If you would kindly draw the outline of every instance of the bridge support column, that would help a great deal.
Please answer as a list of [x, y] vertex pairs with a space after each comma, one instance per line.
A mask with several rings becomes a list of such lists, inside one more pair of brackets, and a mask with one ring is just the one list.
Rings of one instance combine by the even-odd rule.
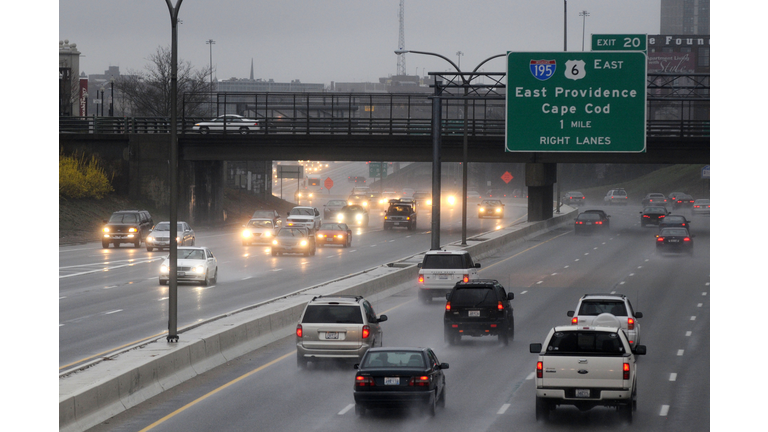
[[189, 224], [210, 224], [224, 222], [224, 216], [223, 209], [225, 184], [224, 161], [195, 161], [186, 164], [183, 174], [182, 189], [181, 195], [183, 199], [179, 201], [179, 215], [186, 215]]
[[553, 163], [526, 163], [525, 170], [526, 185], [528, 188], [528, 222], [547, 220], [553, 218], [553, 184], [555, 184], [557, 177], [557, 165]]

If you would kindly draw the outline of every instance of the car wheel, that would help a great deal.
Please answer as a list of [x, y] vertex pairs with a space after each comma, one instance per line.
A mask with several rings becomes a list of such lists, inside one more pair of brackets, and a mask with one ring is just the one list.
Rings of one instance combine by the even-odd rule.
[[503, 331], [503, 332], [499, 334], [499, 340], [502, 345], [507, 346], [509, 345], [509, 336], [507, 332], [508, 331]]
[[208, 134], [209, 132], [209, 128], [207, 127], [200, 127], [199, 132], [201, 134]]
[[151, 252], [155, 249], [152, 247], [148, 247], [146, 248], [148, 252]]
[[249, 134], [250, 130], [246, 127], [241, 127], [239, 130], [239, 131], [241, 135], [245, 135]]
[[212, 280], [212, 284], [216, 284], [217, 283], [218, 269], [219, 268], [216, 268], [214, 274], [214, 276]]
[[445, 386], [445, 383], [443, 383], [443, 390], [441, 394], [440, 398], [438, 401], [438, 406], [442, 407], [440, 408], [445, 408], [446, 402], [446, 392], [447, 390]]
[[107, 248], [109, 248], [109, 242], [106, 242], [102, 241], [102, 247], [106, 249]]
[[363, 405], [359, 404], [355, 404], [355, 411], [356, 415], [363, 417], [365, 415], [366, 409]]
[[162, 285], [168, 285], [169, 283], [169, 281], [167, 280], [159, 280], [159, 283]]
[[271, 253], [272, 256], [276, 256], [277, 255], [276, 251], [272, 250]]
[[311, 256], [314, 256], [316, 253], [316, 247], [313, 247], [313, 248], [310, 253]]
[[210, 284], [210, 279], [209, 279], [207, 271], [206, 270], [206, 274], [203, 282], [204, 286], [209, 286]]
[[621, 418], [631, 424], [633, 419], [633, 413], [632, 404], [631, 402], [624, 405], [620, 405], [618, 409]]
[[536, 421], [545, 421], [548, 419], [551, 408], [548, 402], [543, 398], [536, 397]]
[[193, 238], [191, 242], [190, 246], [195, 246], [195, 239]]
[[436, 408], [437, 400], [436, 402], [437, 396], [436, 396], [430, 400], [427, 404], [427, 413], [430, 417], [434, 417], [436, 414]]
[[511, 325], [508, 330], [509, 340], [514, 340], [515, 327], [514, 326], [514, 317], [511, 322]]

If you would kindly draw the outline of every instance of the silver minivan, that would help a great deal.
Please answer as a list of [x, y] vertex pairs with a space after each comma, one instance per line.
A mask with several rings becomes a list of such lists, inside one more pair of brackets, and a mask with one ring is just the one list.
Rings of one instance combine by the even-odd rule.
[[387, 320], [386, 314], [377, 317], [370, 303], [361, 296], [336, 295], [338, 296], [315, 296], [306, 306], [296, 327], [297, 363], [298, 367], [305, 368], [309, 361], [318, 361], [331, 358], [352, 360], [358, 363], [370, 347], [383, 346], [383, 335], [380, 323]]

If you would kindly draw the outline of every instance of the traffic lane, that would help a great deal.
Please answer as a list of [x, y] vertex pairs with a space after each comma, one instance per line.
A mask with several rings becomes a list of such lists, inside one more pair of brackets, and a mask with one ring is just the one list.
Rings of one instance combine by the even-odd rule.
[[[304, 257], [295, 255], [271, 257], [267, 247], [257, 246], [242, 247], [232, 233], [216, 233], [209, 236], [200, 234], [200, 244], [209, 244], [219, 260], [219, 278], [216, 284], [208, 287], [192, 283], [179, 283], [178, 312], [179, 329], [234, 310], [348, 274], [402, 258], [425, 249], [429, 232], [372, 229], [357, 236], [352, 248], [320, 248], [315, 257]], [[60, 280], [59, 342], [60, 350], [60, 368], [112, 349], [162, 334], [167, 328], [167, 314], [168, 286], [158, 285], [159, 261], [148, 267], [123, 267]], [[167, 255], [167, 251], [149, 254]], [[467, 230], [472, 235], [477, 227]]]
[[[188, 414], [196, 421], [187, 423], [184, 413], [177, 414], [166, 429], [162, 425], [155, 430], [183, 429], [202, 430], [226, 420], [233, 430], [247, 429], [249, 425], [257, 424], [280, 430], [306, 429], [309, 424], [318, 426], [323, 430], [351, 430], [363, 427], [374, 430], [421, 430], [426, 423], [447, 430], [506, 430], [512, 425], [522, 430], [559, 429], [575, 423], [587, 429], [596, 426], [622, 426], [613, 410], [599, 408], [583, 413], [565, 408], [547, 426], [535, 423], [532, 375], [536, 355], [528, 353], [528, 342], [540, 342], [551, 324], [548, 317], [565, 316], [563, 311], [576, 305], [572, 299], [564, 300], [568, 287], [539, 284], [527, 293], [517, 292], [514, 302], [516, 321], [516, 336], [510, 347], [502, 347], [492, 338], [467, 339], [456, 347], [446, 346], [442, 339], [442, 304], [422, 305], [416, 302], [413, 290], [378, 302], [374, 306], [379, 314], [386, 313], [390, 318], [385, 325], [385, 345], [427, 345], [433, 347], [441, 361], [451, 363], [451, 368], [447, 371], [448, 399], [447, 408], [439, 411], [436, 420], [426, 419], [420, 415], [388, 410], [375, 412], [369, 418], [359, 419], [352, 414], [351, 381], [354, 372], [337, 371], [331, 364], [297, 375], [291, 350], [285, 359], [273, 365], [275, 369], [249, 386], [245, 393], [223, 395], [218, 404], [197, 408], [201, 411]], [[533, 262], [540, 274], [548, 272], [548, 259], [555, 250], [566, 251], [578, 257], [583, 249], [559, 243], [556, 238], [539, 246], [522, 245], [510, 251], [510, 256], [520, 253], [535, 255]], [[513, 260], [503, 261], [499, 259], [488, 264], [501, 273], [518, 271], [520, 263]], [[590, 273], [602, 274], [601, 267], [616, 265], [610, 253], [605, 259], [584, 262], [592, 267]], [[402, 306], [393, 310], [386, 310], [388, 303], [399, 298], [407, 299]], [[654, 374], [653, 365], [642, 363], [644, 376]], [[641, 392], [641, 398], [653, 398], [653, 388]], [[221, 410], [229, 413], [218, 420], [209, 420]], [[252, 404], [238, 405], [248, 400], [259, 400], [260, 404], [255, 409]], [[573, 279], [564, 282], [578, 285], [579, 276], [574, 273]], [[640, 431], [643, 425], [639, 419], [633, 427]], [[615, 280], [605, 280], [603, 286], [615, 285]], [[267, 394], [280, 401], [271, 405]], [[200, 429], [192, 428], [202, 421], [206, 423]], [[503, 358], [502, 364], [495, 364], [492, 359]], [[180, 405], [178, 401], [160, 414]], [[501, 356], [492, 355], [496, 350], [504, 350]], [[282, 341], [289, 348], [292, 338]], [[324, 378], [335, 378], [328, 381], [317, 377], [320, 372]], [[628, 240], [629, 247], [636, 242]]]

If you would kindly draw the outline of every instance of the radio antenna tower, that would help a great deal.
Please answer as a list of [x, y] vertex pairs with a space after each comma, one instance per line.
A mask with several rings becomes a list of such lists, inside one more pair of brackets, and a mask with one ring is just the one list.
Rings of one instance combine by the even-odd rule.
[[[405, 49], [404, 24], [404, 0], [400, 0], [399, 13], [398, 12], [399, 22], [399, 39], [398, 48], [401, 50]], [[402, 76], [406, 76], [406, 67], [405, 54], [398, 54], [397, 67], [397, 75]]]

